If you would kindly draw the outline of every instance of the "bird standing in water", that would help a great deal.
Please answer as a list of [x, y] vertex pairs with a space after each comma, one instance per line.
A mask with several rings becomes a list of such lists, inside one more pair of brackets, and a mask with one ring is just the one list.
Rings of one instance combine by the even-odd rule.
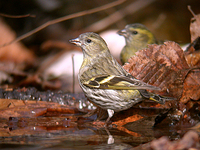
[[145, 83], [141, 81], [134, 78], [130, 73], [126, 72], [124, 68], [114, 59], [109, 50], [106, 43], [98, 34], [91, 32], [80, 34], [78, 38], [70, 40], [70, 42], [82, 48], [83, 54], [83, 62], [79, 71], [78, 77], [79, 83], [86, 97], [93, 103], [103, 109], [107, 110], [108, 114], [108, 118], [106, 119], [106, 125], [110, 119], [114, 114], [114, 112], [118, 112], [127, 109], [131, 107], [135, 104], [143, 100], [147, 99], [155, 101], [159, 103], [164, 103], [165, 99], [159, 95], [147, 92], [146, 89], [153, 90], [159, 90], [159, 88]]
[[125, 64], [131, 56], [135, 55], [135, 53], [139, 50], [146, 48], [148, 44], [159, 44], [159, 43], [156, 39], [154, 35], [143, 25], [138, 23], [134, 23], [136, 24], [130, 24], [125, 26], [125, 27], [126, 28], [119, 31], [118, 30], [118, 34], [124, 36], [126, 44], [122, 50], [120, 54], [120, 57], [122, 64]]

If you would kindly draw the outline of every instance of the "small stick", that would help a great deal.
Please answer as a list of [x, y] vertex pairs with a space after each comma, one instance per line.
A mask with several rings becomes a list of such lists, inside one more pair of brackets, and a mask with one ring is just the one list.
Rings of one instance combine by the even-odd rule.
[[73, 80], [72, 91], [73, 95], [75, 91], [75, 72], [74, 59], [74, 54], [72, 54], [72, 66], [73, 76]]
[[119, 21], [120, 20], [121, 20], [126, 16], [129, 14], [133, 14], [133, 13], [138, 11], [154, 2], [156, 0], [145, 0], [147, 1], [143, 0], [144, 1], [140, 0], [136, 0], [138, 1], [134, 1], [130, 4], [124, 8], [121, 9], [113, 13], [101, 20], [96, 22], [93, 24], [89, 26], [84, 29], [85, 31], [89, 31], [98, 32]]
[[188, 4], [188, 9], [195, 18], [196, 15], [191, 8], [190, 4], [189, 6]]

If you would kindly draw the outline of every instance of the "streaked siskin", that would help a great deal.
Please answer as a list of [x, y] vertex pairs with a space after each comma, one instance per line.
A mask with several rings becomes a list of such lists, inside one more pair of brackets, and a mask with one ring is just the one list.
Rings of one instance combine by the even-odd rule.
[[114, 112], [118, 112], [127, 109], [131, 107], [135, 104], [146, 99], [150, 99], [159, 103], [164, 103], [165, 98], [155, 94], [147, 92], [146, 89], [153, 90], [159, 90], [159, 88], [145, 83], [141, 81], [134, 78], [130, 73], [126, 72], [124, 68], [114, 59], [109, 50], [106, 43], [98, 34], [91, 32], [80, 34], [78, 38], [70, 40], [70, 42], [82, 48], [83, 54], [83, 62], [79, 71], [78, 77], [79, 83], [85, 95], [90, 101], [103, 109], [107, 110], [109, 118], [106, 120], [106, 124], [110, 119], [113, 116]]
[[159, 44], [159, 43], [156, 39], [152, 32], [147, 29], [144, 25], [137, 23], [133, 24], [130, 24], [125, 26], [125, 28], [119, 31], [118, 30], [118, 34], [124, 36], [126, 44], [122, 50], [120, 54], [120, 57], [122, 64], [126, 63], [131, 56], [135, 55], [135, 53], [139, 50], [146, 48], [148, 44]]

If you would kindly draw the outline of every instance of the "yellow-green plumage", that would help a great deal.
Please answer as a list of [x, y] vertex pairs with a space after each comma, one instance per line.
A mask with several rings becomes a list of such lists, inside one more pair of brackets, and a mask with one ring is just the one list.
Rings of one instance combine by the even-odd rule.
[[78, 75], [79, 83], [83, 91], [88, 99], [95, 104], [103, 109], [107, 110], [109, 116], [106, 122], [113, 116], [114, 112], [122, 111], [131, 107], [135, 104], [145, 99], [149, 99], [162, 103], [165, 99], [159, 95], [147, 93], [146, 89], [154, 90], [158, 90], [159, 88], [149, 85], [141, 81], [136, 79], [127, 72], [125, 70], [113, 57], [110, 52], [104, 40], [97, 34], [92, 32], [88, 32], [80, 35], [75, 39], [69, 41], [73, 43], [82, 48], [83, 54], [83, 62]]
[[158, 44], [158, 42], [155, 37], [144, 25], [137, 23], [133, 24], [130, 24], [125, 26], [125, 29], [122, 30], [117, 33], [125, 37], [126, 44], [122, 50], [120, 56], [120, 58], [123, 65], [126, 62], [128, 62], [128, 60], [131, 56], [135, 55], [135, 52], [142, 49], [147, 48], [147, 45], [150, 44], [154, 44], [154, 43]]

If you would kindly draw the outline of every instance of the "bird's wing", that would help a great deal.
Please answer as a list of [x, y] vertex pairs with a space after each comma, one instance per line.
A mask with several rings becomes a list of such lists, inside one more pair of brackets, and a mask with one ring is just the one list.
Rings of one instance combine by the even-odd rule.
[[87, 81], [83, 83], [86, 87], [87, 86], [91, 88], [106, 89], [127, 90], [142, 90], [146, 89], [153, 90], [160, 90], [159, 88], [151, 85], [149, 85], [139, 80], [125, 76], [123, 76], [117, 75], [119, 76], [113, 75], [104, 75], [100, 76], [94, 77]]

